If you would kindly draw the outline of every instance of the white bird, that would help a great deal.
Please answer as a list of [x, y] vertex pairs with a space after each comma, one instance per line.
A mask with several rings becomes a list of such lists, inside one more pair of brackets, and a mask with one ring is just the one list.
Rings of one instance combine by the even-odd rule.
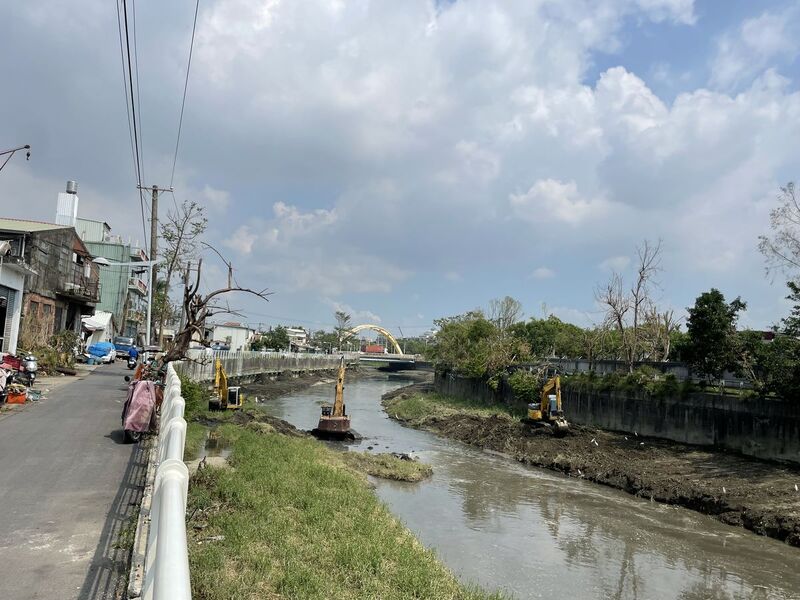
[[638, 436], [638, 433], [636, 431], [634, 432], [635, 436], [639, 437]]
[[798, 485], [796, 484], [794, 484], [795, 491], [798, 491]]
[[643, 446], [644, 444], [644, 442], [640, 442], [640, 445]]
[[722, 489], [723, 493], [726, 493], [726, 489], [723, 485]]
[[594, 437], [590, 442], [591, 443], [596, 443], [594, 442], [596, 441]]
[[[579, 475], [580, 476], [582, 477], [583, 475], [580, 469], [577, 470]], [[795, 487], [797, 487], [796, 484]]]
[[624, 438], [627, 442], [628, 438], [627, 435], [626, 437], [625, 435]]
[[593, 440], [593, 441], [595, 445], [595, 446], [599, 446], [599, 444], [595, 441], [597, 440]]

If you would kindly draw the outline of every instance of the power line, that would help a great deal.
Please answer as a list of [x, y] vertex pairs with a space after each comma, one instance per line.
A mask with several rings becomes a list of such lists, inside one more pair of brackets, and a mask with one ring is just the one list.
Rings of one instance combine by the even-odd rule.
[[[196, 0], [196, 6], [194, 15], [192, 32], [184, 87], [180, 113], [176, 142], [171, 175], [170, 184], [169, 188], [173, 186], [174, 177], [180, 140], [182, 128], [182, 124], [188, 87], [188, 83], [192, 59], [197, 20], [199, 9], [199, 0]], [[173, 194], [173, 201], [175, 199]]]
[[122, 25], [119, 7], [119, 0], [116, 0], [115, 5], [117, 14], [118, 26], [118, 32], [123, 81], [124, 95], [126, 109], [127, 125], [129, 132], [129, 138], [132, 158], [134, 169], [134, 174], [138, 179], [138, 174], [136, 171], [136, 155], [134, 147], [134, 141], [133, 132], [131, 124], [131, 114], [128, 96], [128, 87], [125, 63], [124, 43], [122, 37]]
[[143, 149], [144, 147], [141, 104], [140, 95], [140, 81], [138, 65], [138, 51], [136, 21], [136, 15], [135, 0], [131, 0], [132, 8], [132, 27], [134, 55], [134, 64], [136, 76], [136, 101], [139, 107], [138, 127], [140, 143], [139, 150], [141, 158], [141, 182], [146, 181], [145, 168], [145, 162]]
[[125, 38], [125, 52], [127, 59], [127, 72], [130, 96], [130, 108], [132, 117], [131, 121], [133, 126], [134, 143], [135, 149], [135, 160], [137, 183], [139, 189], [140, 207], [142, 220], [144, 239], [144, 244], [146, 252], [149, 256], [150, 251], [147, 245], [147, 236], [144, 215], [144, 200], [141, 188], [142, 176], [139, 136], [136, 114], [136, 104], [134, 98], [134, 91], [130, 47], [130, 39], [128, 23], [127, 0], [122, 0], [124, 20]]

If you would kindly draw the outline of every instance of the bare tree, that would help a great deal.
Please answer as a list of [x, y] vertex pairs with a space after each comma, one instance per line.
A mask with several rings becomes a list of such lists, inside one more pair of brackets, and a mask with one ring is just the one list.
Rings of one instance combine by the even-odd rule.
[[605, 323], [618, 331], [628, 369], [632, 372], [634, 362], [642, 357], [642, 337], [641, 326], [648, 308], [652, 303], [651, 296], [652, 290], [657, 284], [656, 277], [661, 268], [661, 240], [654, 244], [646, 240], [637, 248], [638, 261], [635, 280], [630, 289], [626, 291], [622, 276], [615, 271], [606, 285], [598, 288], [595, 292], [596, 301], [603, 306], [606, 313]]
[[[161, 237], [165, 245], [164, 253], [165, 261], [164, 271], [165, 271], [163, 292], [165, 296], [165, 305], [170, 305], [169, 296], [172, 278], [175, 272], [181, 268], [181, 264], [186, 262], [196, 256], [199, 239], [206, 229], [207, 223], [203, 208], [195, 202], [184, 201], [174, 212], [168, 211], [166, 222], [161, 225]], [[169, 316], [167, 310], [163, 310], [159, 312], [158, 333], [158, 342], [160, 347], [163, 343], [163, 333], [165, 322]]]
[[521, 303], [517, 300], [509, 296], [499, 299], [494, 299], [489, 302], [489, 320], [495, 323], [500, 331], [504, 332], [514, 324], [520, 320], [523, 312]]
[[779, 206], [770, 210], [770, 226], [773, 234], [759, 236], [758, 248], [765, 257], [767, 262], [766, 273], [771, 274], [777, 271], [786, 273], [800, 269], [800, 202], [797, 197], [795, 185], [792, 181], [783, 186], [778, 195]]
[[617, 330], [619, 334], [625, 356], [632, 362], [632, 358], [629, 353], [630, 346], [627, 342], [627, 324], [628, 314], [631, 308], [631, 300], [625, 292], [621, 275], [615, 272], [605, 285], [597, 288], [595, 292], [595, 299], [605, 310], [605, 326]]
[[185, 358], [192, 341], [205, 342], [204, 335], [206, 320], [216, 314], [228, 314], [235, 313], [229, 306], [220, 304], [222, 295], [234, 292], [240, 292], [256, 296], [266, 301], [271, 293], [265, 289], [261, 290], [256, 290], [239, 286], [237, 283], [212, 291], [204, 295], [199, 292], [202, 266], [202, 259], [199, 259], [197, 267], [196, 276], [194, 282], [186, 284], [184, 288], [183, 304], [186, 317], [186, 323], [175, 336], [173, 347], [164, 355], [164, 363]]

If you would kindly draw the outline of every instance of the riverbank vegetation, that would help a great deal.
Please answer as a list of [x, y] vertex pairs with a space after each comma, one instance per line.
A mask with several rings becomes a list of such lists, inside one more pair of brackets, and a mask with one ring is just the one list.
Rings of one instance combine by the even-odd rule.
[[384, 396], [383, 403], [386, 412], [392, 417], [415, 426], [419, 426], [430, 420], [444, 420], [455, 415], [470, 415], [482, 417], [499, 417], [511, 420], [518, 420], [523, 417], [525, 412], [522, 408], [501, 403], [491, 404], [485, 404], [476, 400], [449, 396], [425, 390], [426, 385], [398, 389], [396, 394], [391, 393]]
[[200, 385], [184, 379], [183, 386], [188, 426], [186, 456], [196, 455], [211, 432], [229, 451], [228, 468], [202, 467], [191, 477], [187, 509], [193, 597], [213, 600], [232, 598], [384, 599], [435, 598], [475, 600], [503, 598], [463, 584], [392, 515], [371, 490], [365, 474], [416, 482], [431, 474], [429, 465], [384, 454], [370, 455], [354, 452], [337, 452], [285, 422], [251, 406], [241, 411], [207, 412], [207, 391]]
[[431, 466], [416, 460], [387, 453], [373, 454], [366, 452], [349, 451], [341, 453], [340, 457], [347, 465], [360, 472], [380, 478], [410, 482], [418, 482], [431, 476], [433, 472]]
[[344, 599], [369, 598], [431, 598], [476, 599], [501, 597], [462, 586], [429, 550], [425, 549], [373, 494], [365, 480], [351, 469], [343, 457], [349, 453], [336, 453], [313, 439], [242, 429], [231, 446], [230, 469], [202, 468], [191, 480], [188, 505], [193, 597], [210, 599], [267, 597], [272, 598]]

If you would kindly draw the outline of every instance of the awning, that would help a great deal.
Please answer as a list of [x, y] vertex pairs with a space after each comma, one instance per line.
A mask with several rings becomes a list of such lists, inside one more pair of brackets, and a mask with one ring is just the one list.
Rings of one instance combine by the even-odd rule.
[[85, 316], [81, 318], [82, 324], [85, 329], [89, 331], [104, 330], [110, 330], [113, 313], [103, 311], [99, 311], [91, 316]]

